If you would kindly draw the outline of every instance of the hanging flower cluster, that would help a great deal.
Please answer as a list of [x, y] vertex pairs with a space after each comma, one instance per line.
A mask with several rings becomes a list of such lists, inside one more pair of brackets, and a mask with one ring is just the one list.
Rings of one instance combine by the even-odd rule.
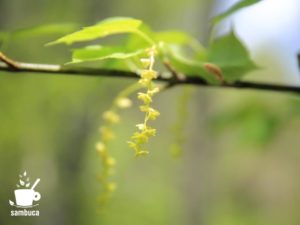
[[[111, 108], [103, 113], [102, 116], [104, 123], [99, 129], [101, 135], [101, 139], [96, 145], [97, 152], [102, 162], [102, 171], [99, 176], [99, 180], [103, 187], [103, 191], [99, 198], [101, 204], [105, 203], [110, 198], [111, 194], [116, 188], [116, 183], [109, 181], [109, 177], [114, 173], [114, 169], [116, 162], [114, 158], [109, 154], [108, 150], [108, 146], [109, 142], [115, 138], [115, 135], [112, 129], [113, 125], [114, 125], [120, 122], [120, 117], [116, 110], [131, 107], [132, 103], [130, 99], [123, 95], [128, 92], [126, 88], [126, 91], [121, 92], [113, 102], [113, 104]], [[129, 88], [132, 89], [132, 87]]]
[[152, 98], [155, 94], [159, 92], [159, 88], [154, 85], [153, 80], [157, 78], [157, 72], [153, 70], [153, 66], [155, 61], [154, 57], [155, 53], [155, 47], [148, 50], [149, 58], [144, 58], [140, 60], [144, 65], [146, 69], [141, 72], [141, 77], [139, 83], [146, 89], [146, 93], [140, 92], [138, 94], [138, 99], [144, 103], [140, 107], [140, 111], [145, 112], [144, 122], [136, 125], [138, 131], [134, 133], [131, 137], [131, 141], [128, 141], [129, 146], [135, 151], [135, 155], [138, 156], [147, 155], [149, 152], [141, 147], [148, 142], [149, 138], [155, 136], [156, 130], [148, 125], [149, 120], [154, 120], [161, 114], [151, 106]]

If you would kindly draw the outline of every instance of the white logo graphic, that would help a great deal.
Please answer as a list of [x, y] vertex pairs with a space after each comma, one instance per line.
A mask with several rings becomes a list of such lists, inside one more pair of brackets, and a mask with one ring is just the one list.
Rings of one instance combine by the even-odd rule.
[[12, 216], [38, 216], [40, 211], [36, 210], [26, 210], [26, 208], [31, 208], [39, 205], [35, 203], [35, 202], [39, 201], [41, 197], [40, 193], [34, 190], [37, 185], [40, 181], [40, 179], [36, 179], [32, 186], [30, 188], [31, 182], [30, 184], [30, 179], [27, 175], [27, 174], [26, 170], [23, 174], [19, 175], [20, 179], [18, 184], [16, 185], [18, 189], [14, 190], [15, 199], [15, 203], [11, 200], [9, 200], [9, 204], [17, 208], [23, 208], [23, 210], [12, 210], [11, 213]]

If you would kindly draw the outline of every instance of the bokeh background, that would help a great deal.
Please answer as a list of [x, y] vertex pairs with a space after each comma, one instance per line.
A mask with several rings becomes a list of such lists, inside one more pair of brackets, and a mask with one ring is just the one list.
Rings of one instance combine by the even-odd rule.
[[[101, 113], [109, 107], [113, 98], [133, 80], [71, 76], [27, 74], [16, 74], [0, 72], [0, 224], [13, 225], [32, 224], [55, 225], [154, 225], [248, 225], [300, 225], [300, 180], [299, 176], [300, 164], [300, 116], [300, 97], [292, 94], [198, 87], [177, 87], [161, 93], [155, 100], [155, 104], [162, 114], [155, 124], [159, 132], [149, 146], [151, 153], [148, 157], [136, 159], [125, 143], [142, 117], [136, 106], [122, 113], [122, 123], [115, 128], [118, 138], [110, 144], [111, 154], [117, 159], [116, 173], [113, 178], [118, 184], [118, 188], [103, 212], [97, 213], [97, 197], [102, 189], [95, 177], [101, 170], [101, 164], [93, 147], [99, 138], [98, 127], [102, 124]], [[156, 30], [171, 29], [180, 29], [191, 33], [206, 45], [212, 16], [230, 7], [235, 1], [175, 0], [153, 0], [149, 1], [135, 0], [122, 1], [118, 0], [0, 0], [0, 31], [13, 31], [1, 45], [1, 50], [16, 60], [40, 63], [64, 63], [70, 60], [70, 52], [65, 46], [44, 47], [44, 44], [63, 35], [65, 31], [54, 33], [34, 34], [25, 28], [54, 23], [73, 23], [81, 26], [93, 24], [107, 17], [116, 16], [128, 16], [142, 19]], [[232, 26], [250, 50], [252, 57], [263, 69], [244, 78], [247, 80], [299, 85], [299, 73], [296, 56], [300, 48], [300, 2], [296, 0], [264, 0], [258, 4], [240, 11], [219, 25], [216, 35], [227, 33]], [[26, 170], [32, 179], [42, 178], [37, 190], [43, 195], [39, 207], [40, 217], [10, 217], [9, 199], [14, 200], [13, 191], [18, 180], [18, 175]], [[181, 132], [185, 140], [181, 157], [173, 157], [169, 146], [176, 141], [172, 127], [184, 119], [180, 113], [183, 107], [187, 109], [187, 120]], [[183, 93], [190, 93], [190, 100], [185, 104], [181, 101]]]

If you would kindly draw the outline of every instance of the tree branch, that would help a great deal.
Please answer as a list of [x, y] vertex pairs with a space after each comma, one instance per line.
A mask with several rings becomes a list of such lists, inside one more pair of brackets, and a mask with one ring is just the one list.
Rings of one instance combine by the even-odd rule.
[[[94, 68], [74, 67], [62, 66], [58, 65], [38, 64], [26, 63], [20, 62], [16, 62], [9, 59], [2, 54], [2, 59], [0, 56], [0, 71], [3, 71], [13, 73], [32, 73], [43, 74], [66, 75], [71, 75], [94, 76], [96, 77], [101, 76], [111, 77], [126, 78], [132, 78], [136, 79], [139, 78], [139, 74], [133, 72], [117, 70], [103, 69]], [[239, 81], [232, 83], [226, 83], [218, 85], [213, 84], [209, 84], [203, 79], [197, 76], [186, 75], [186, 79], [179, 79], [175, 77], [170, 78], [161, 73], [158, 80], [167, 83], [169, 88], [178, 85], [195, 85], [211, 87], [226, 88], [247, 89], [267, 91], [288, 92], [293, 93], [300, 94], [300, 87], [284, 85], [261, 83], [247, 82]]]

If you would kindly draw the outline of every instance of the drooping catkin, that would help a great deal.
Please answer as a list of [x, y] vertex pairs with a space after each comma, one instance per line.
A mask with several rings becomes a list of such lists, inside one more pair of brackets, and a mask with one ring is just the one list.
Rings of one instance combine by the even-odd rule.
[[131, 137], [131, 141], [128, 141], [129, 146], [134, 150], [136, 156], [141, 156], [149, 154], [149, 151], [143, 148], [144, 144], [148, 143], [150, 137], [156, 136], [156, 129], [150, 127], [149, 122], [150, 120], [154, 120], [160, 115], [159, 111], [152, 107], [152, 103], [153, 99], [152, 98], [155, 94], [159, 92], [159, 88], [153, 83], [153, 80], [157, 78], [157, 72], [153, 70], [155, 59], [155, 47], [148, 50], [149, 58], [145, 58], [141, 59], [141, 61], [146, 69], [141, 72], [141, 77], [139, 83], [147, 90], [144, 92], [138, 92], [138, 99], [142, 101], [143, 104], [139, 107], [141, 112], [145, 113], [144, 121], [141, 123], [136, 125], [138, 131], [134, 133]]
[[102, 191], [99, 197], [99, 202], [102, 204], [106, 203], [116, 188], [116, 183], [111, 181], [110, 177], [113, 175], [115, 168], [116, 161], [111, 155], [109, 149], [109, 145], [111, 141], [116, 137], [115, 133], [112, 128], [121, 121], [121, 117], [118, 112], [121, 109], [129, 108], [132, 104], [132, 101], [127, 97], [131, 94], [141, 88], [139, 84], [133, 84], [128, 87], [119, 93], [117, 97], [114, 100], [112, 105], [109, 110], [105, 111], [102, 115], [103, 123], [99, 128], [100, 136], [100, 140], [96, 144], [96, 149], [102, 163], [102, 170], [98, 177], [102, 187]]

